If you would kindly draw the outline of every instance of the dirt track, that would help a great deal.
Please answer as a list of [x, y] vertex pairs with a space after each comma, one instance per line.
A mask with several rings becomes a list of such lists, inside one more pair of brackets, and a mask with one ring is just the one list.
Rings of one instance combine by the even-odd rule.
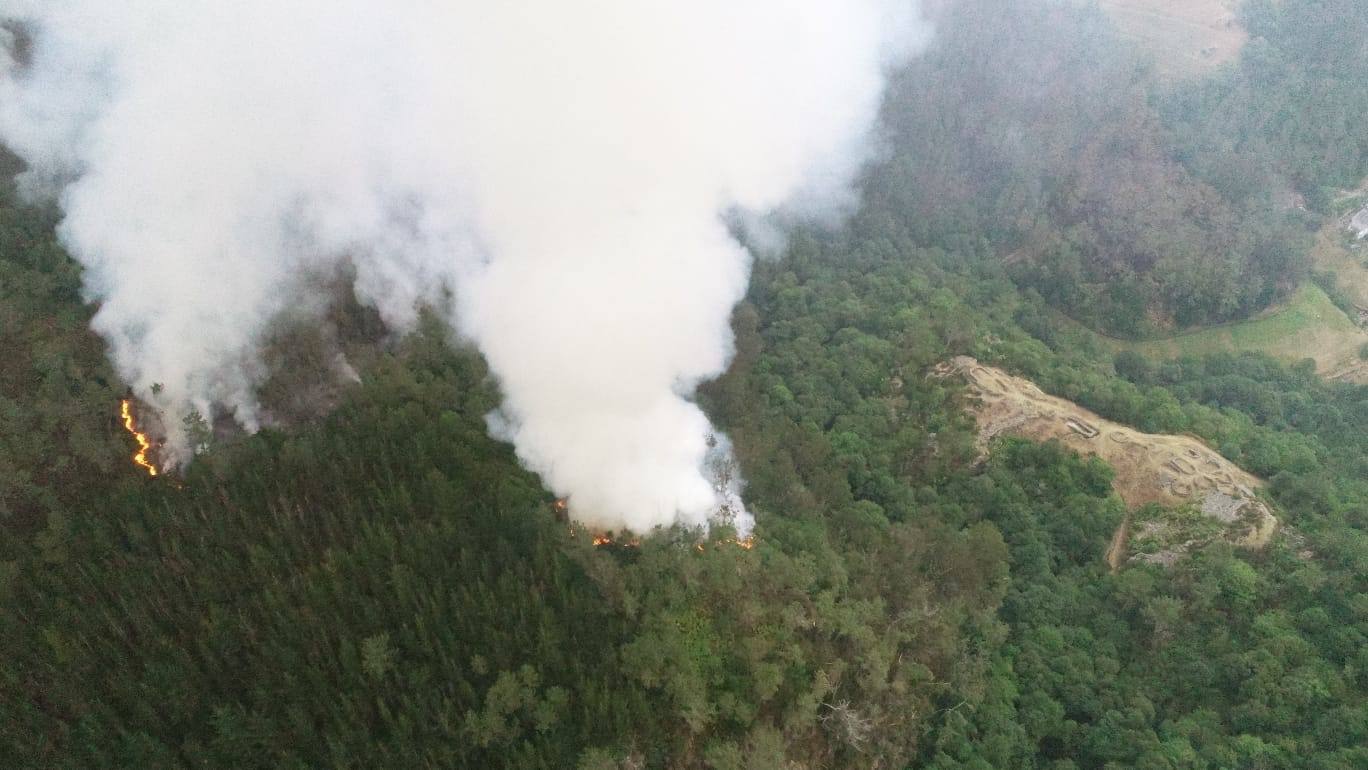
[[1116, 572], [1123, 565], [1126, 545], [1129, 537], [1131, 522], [1131, 516], [1129, 511], [1113, 535], [1105, 555], [1105, 560], [1112, 571]]

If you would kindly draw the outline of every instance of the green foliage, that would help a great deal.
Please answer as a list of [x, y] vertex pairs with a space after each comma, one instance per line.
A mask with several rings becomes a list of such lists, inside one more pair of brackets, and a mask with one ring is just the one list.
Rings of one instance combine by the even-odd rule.
[[17, 205], [13, 189], [0, 190], [0, 335], [0, 559], [14, 558], [26, 549], [30, 538], [56, 515], [65, 515], [72, 507], [92, 498], [87, 493], [111, 482], [126, 453], [132, 455], [134, 444], [118, 425], [119, 393], [99, 340], [87, 329], [92, 311], [80, 303], [80, 272], [55, 242], [53, 212]]
[[[1095, 337], [1094, 344], [1122, 353], [1129, 352], [1142, 356], [1161, 357], [1202, 356], [1234, 351], [1252, 351], [1292, 361], [1319, 356], [1331, 362], [1365, 332], [1314, 283], [1306, 283], [1296, 291], [1277, 309], [1253, 319], [1197, 329], [1178, 334], [1135, 340], [1105, 338], [1080, 330], [1081, 335]], [[1060, 337], [1071, 336], [1066, 333], [1054, 330]]]
[[[1171, 106], [1206, 93], [1204, 84], [1183, 84], [1174, 96], [1096, 8], [1024, 0], [971, 0], [952, 4], [941, 16], [934, 48], [896, 79], [885, 117], [893, 135], [894, 157], [870, 175], [870, 206], [920, 240], [949, 244], [964, 238], [987, 238], [1006, 259], [1014, 279], [1088, 326], [1126, 337], [1247, 317], [1292, 289], [1304, 274], [1310, 220], [1279, 196], [1279, 157], [1275, 150], [1252, 142], [1235, 150], [1216, 144], [1226, 114]], [[1213, 134], [1210, 142], [1192, 137], [1206, 130]]]
[[[935, 50], [900, 82], [889, 110], [898, 150], [868, 181], [870, 201], [845, 233], [795, 232], [783, 258], [758, 263], [750, 292], [733, 316], [738, 352], [727, 375], [704, 386], [699, 400], [732, 439], [760, 530], [753, 550], [678, 530], [650, 533], [638, 547], [596, 548], [553, 515], [548, 494], [484, 428], [498, 395], [478, 354], [453, 348], [434, 320], [400, 344], [362, 350], [363, 383], [346, 389], [314, 376], [337, 340], [376, 340], [374, 316], [345, 302], [320, 328], [291, 318], [268, 343], [263, 399], [291, 428], [214, 441], [181, 478], [149, 479], [130, 464], [131, 443], [115, 420], [120, 390], [87, 326], [77, 270], [54, 243], [51, 212], [0, 206], [0, 471], [0, 765], [6, 767], [709, 768], [1361, 768], [1368, 762], [1368, 388], [1319, 381], [1308, 367], [1202, 349], [1165, 361], [1060, 325], [1048, 301], [1113, 331], [1142, 333], [1156, 308], [1181, 322], [1235, 317], [1265, 303], [1297, 272], [1295, 232], [1269, 210], [1268, 183], [1282, 169], [1313, 191], [1358, 161], [1334, 100], [1356, 103], [1330, 65], [1356, 67], [1365, 37], [1343, 0], [1250, 3], [1250, 27], [1263, 36], [1218, 89], [1156, 96], [1148, 71], [1116, 52], [1101, 17], [1062, 4], [971, 2], [953, 10]], [[1112, 469], [1053, 444], [1000, 439], [982, 455], [961, 385], [929, 374], [935, 364], [962, 353], [1011, 369], [1105, 416], [1150, 432], [1190, 433], [1269, 482], [1267, 493], [1289, 529], [1261, 554], [1212, 543], [1169, 569], [1139, 565], [1112, 572], [1101, 558], [1127, 511], [1111, 490]], [[1150, 509], [1134, 514], [1203, 525], [1191, 512]], [[1032, 253], [1004, 268], [1005, 245]]]
[[1243, 9], [1242, 18], [1252, 38], [1236, 70], [1232, 71], [1225, 82], [1214, 82], [1189, 109], [1214, 113], [1206, 131], [1228, 132], [1220, 141], [1205, 133], [1202, 139], [1242, 149], [1261, 144], [1277, 157], [1315, 210], [1325, 211], [1326, 187], [1355, 187], [1368, 172], [1368, 137], [1362, 130], [1361, 117], [1368, 109], [1368, 98], [1359, 86], [1368, 76], [1368, 53], [1362, 43], [1368, 36], [1368, 20], [1355, 0], [1250, 0]]

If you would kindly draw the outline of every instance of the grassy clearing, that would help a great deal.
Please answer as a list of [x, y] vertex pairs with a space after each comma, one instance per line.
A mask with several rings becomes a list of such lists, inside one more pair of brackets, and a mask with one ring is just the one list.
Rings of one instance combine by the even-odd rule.
[[1328, 376], [1360, 380], [1368, 379], [1368, 371], [1358, 357], [1359, 348], [1368, 341], [1368, 334], [1331, 302], [1323, 290], [1308, 282], [1283, 304], [1253, 319], [1191, 331], [1169, 337], [1138, 341], [1131, 341], [1096, 335], [1099, 345], [1114, 352], [1132, 350], [1153, 358], [1163, 359], [1191, 355], [1199, 356], [1220, 352], [1254, 351], [1293, 361], [1309, 358], [1315, 360], [1318, 371]]

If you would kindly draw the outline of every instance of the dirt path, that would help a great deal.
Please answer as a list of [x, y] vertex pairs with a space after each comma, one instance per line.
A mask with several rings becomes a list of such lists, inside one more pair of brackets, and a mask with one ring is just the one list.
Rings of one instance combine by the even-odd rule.
[[1114, 534], [1105, 555], [1105, 559], [1113, 573], [1117, 572], [1122, 565], [1131, 525], [1131, 513], [1127, 512], [1122, 522]]

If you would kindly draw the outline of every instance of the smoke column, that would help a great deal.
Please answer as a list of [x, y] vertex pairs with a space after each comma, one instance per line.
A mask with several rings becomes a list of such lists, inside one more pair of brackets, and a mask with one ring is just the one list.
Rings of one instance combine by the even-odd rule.
[[490, 424], [586, 524], [644, 530], [676, 522], [699, 526], [737, 495], [707, 469], [728, 451], [724, 438], [710, 450], [708, 421], [691, 399], [697, 383], [724, 370], [732, 349], [727, 317], [748, 281], [749, 257], [724, 226], [727, 212], [829, 212], [849, 203], [848, 182], [865, 158], [886, 71], [913, 52], [925, 35], [911, 0], [587, 0], [578, 3], [399, 0], [8, 0], [4, 14], [32, 40], [21, 57], [12, 39], [0, 64], [0, 138], [30, 165], [21, 183], [28, 194], [57, 196], [64, 214], [59, 236], [84, 267], [87, 296], [101, 305], [93, 322], [126, 382], [167, 416], [172, 459], [188, 454], [179, 419], [191, 410], [227, 409], [249, 430], [263, 421], [252, 392], [261, 377], [257, 345], [275, 317], [324, 302], [304, 277], [355, 269], [355, 293], [398, 332], [412, 326], [422, 305], [445, 308], [453, 328], [483, 350], [506, 399]]

